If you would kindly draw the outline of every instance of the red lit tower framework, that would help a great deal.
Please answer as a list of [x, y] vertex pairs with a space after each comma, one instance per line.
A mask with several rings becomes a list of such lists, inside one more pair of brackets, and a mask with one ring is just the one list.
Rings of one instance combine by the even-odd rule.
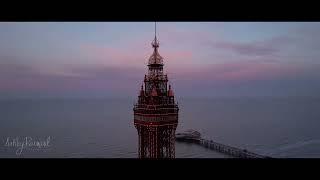
[[142, 85], [138, 98], [138, 102], [135, 104], [133, 109], [134, 113], [134, 124], [138, 132], [139, 146], [138, 150], [139, 154], [139, 158], [175, 158], [175, 131], [178, 124], [178, 114], [179, 108], [175, 101], [173, 91], [170, 84], [168, 88], [168, 76], [163, 73], [163, 59], [158, 52], [159, 44], [155, 33], [155, 37], [152, 43], [152, 46], [154, 50], [148, 61], [148, 74], [145, 75], [144, 80], [144, 86]]

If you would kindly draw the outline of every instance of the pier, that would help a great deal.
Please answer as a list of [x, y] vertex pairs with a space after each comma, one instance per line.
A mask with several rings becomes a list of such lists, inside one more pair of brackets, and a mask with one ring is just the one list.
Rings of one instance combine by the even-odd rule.
[[269, 157], [261, 155], [248, 151], [244, 149], [240, 149], [235, 147], [230, 146], [215, 142], [211, 140], [201, 139], [199, 139], [199, 144], [207, 148], [229, 155], [233, 157], [242, 158], [269, 158]]
[[200, 133], [196, 131], [192, 130], [189, 130], [184, 133], [178, 133], [176, 136], [176, 141], [180, 141], [198, 144], [206, 148], [208, 148], [219, 152], [225, 154], [238, 158], [270, 158], [270, 157], [257, 154], [249, 151], [245, 149], [242, 149], [226, 145], [216, 142], [212, 140], [208, 140], [201, 138]]

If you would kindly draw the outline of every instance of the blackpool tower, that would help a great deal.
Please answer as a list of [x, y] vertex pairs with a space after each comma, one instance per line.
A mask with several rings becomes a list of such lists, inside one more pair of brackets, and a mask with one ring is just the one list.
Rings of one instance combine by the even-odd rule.
[[178, 113], [179, 109], [174, 97], [174, 93], [170, 84], [168, 87], [168, 76], [163, 73], [163, 58], [158, 52], [159, 44], [156, 34], [156, 23], [155, 25], [155, 36], [153, 42], [152, 41], [153, 52], [148, 61], [148, 72], [144, 78], [144, 85], [142, 85], [138, 96], [138, 100], [134, 106], [133, 110], [134, 112], [134, 124], [138, 132], [138, 146], [139, 158], [175, 158], [175, 133], [178, 123]]

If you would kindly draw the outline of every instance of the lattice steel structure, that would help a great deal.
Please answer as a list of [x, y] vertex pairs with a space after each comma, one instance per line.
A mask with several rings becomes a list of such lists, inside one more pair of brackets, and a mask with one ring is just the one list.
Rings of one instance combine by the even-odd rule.
[[163, 59], [158, 52], [159, 44], [156, 34], [152, 44], [154, 50], [148, 61], [148, 74], [145, 75], [144, 80], [144, 86], [142, 85], [138, 98], [138, 102], [135, 104], [133, 109], [134, 113], [134, 124], [138, 132], [139, 138], [139, 147], [138, 149], [140, 158], [175, 158], [175, 131], [178, 124], [178, 113], [179, 109], [177, 104], [175, 101], [174, 94], [170, 84], [168, 88], [168, 76], [163, 73]]

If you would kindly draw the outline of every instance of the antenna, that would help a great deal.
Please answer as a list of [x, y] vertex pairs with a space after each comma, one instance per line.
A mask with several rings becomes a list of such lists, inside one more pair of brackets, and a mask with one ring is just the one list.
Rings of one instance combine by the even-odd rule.
[[155, 49], [156, 50], [159, 46], [159, 42], [157, 40], [156, 34], [157, 36], [156, 31], [156, 22], [155, 22], [154, 26], [155, 30], [154, 28], [155, 35], [154, 39], [152, 43], [152, 45]]
[[156, 37], [156, 21], [155, 23], [155, 39]]

